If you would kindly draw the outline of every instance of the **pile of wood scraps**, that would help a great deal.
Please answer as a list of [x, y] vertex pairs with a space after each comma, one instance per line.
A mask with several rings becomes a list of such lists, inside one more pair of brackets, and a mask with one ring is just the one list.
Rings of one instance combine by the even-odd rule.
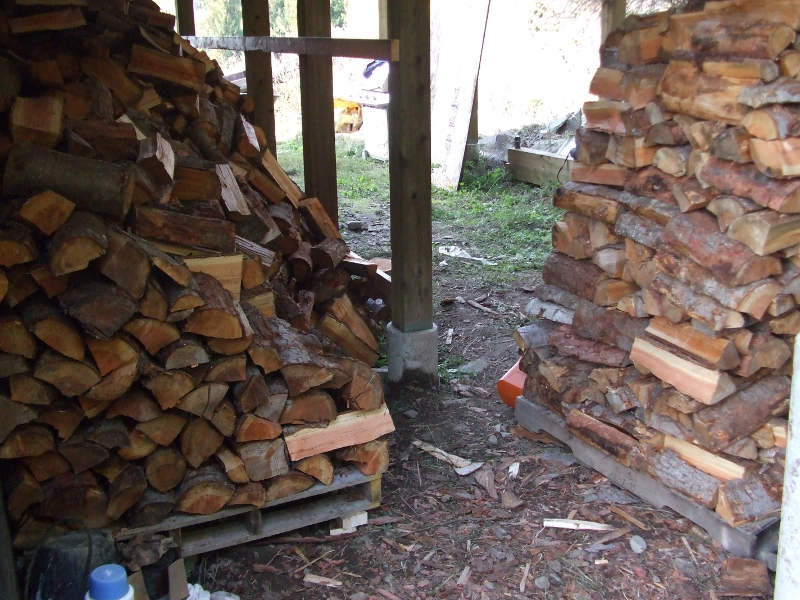
[[393, 431], [379, 376], [372, 369], [379, 355], [375, 332], [388, 316], [389, 276], [351, 253], [317, 198], [308, 198], [280, 167], [260, 130], [247, 119], [254, 103], [223, 77], [218, 65], [173, 33], [174, 20], [151, 1], [89, 2], [54, 9], [51, 2], [19, 2], [2, 15], [4, 55], [0, 58], [0, 107], [10, 128], [0, 133], [3, 202], [0, 236], [0, 464], [16, 548], [32, 548], [51, 527], [139, 527], [159, 522], [174, 512], [206, 514], [237, 506], [261, 507], [320, 484], [330, 485], [340, 464], [350, 463], [370, 477], [386, 469], [389, 458], [385, 435]]
[[555, 412], [573, 435], [710, 510], [732, 527], [774, 520], [780, 513], [793, 342], [800, 329], [800, 207], [799, 96], [800, 53], [794, 45], [800, 22], [800, 5], [789, 1], [727, 0], [706, 2], [704, 11], [629, 17], [621, 29], [611, 34], [601, 50], [602, 63], [590, 86], [599, 99], [584, 104], [586, 126], [579, 131], [571, 181], [556, 192], [553, 203], [567, 212], [551, 232], [554, 250], [544, 265], [543, 279], [528, 310], [539, 319], [517, 332], [525, 351], [520, 366], [528, 375], [523, 396]]

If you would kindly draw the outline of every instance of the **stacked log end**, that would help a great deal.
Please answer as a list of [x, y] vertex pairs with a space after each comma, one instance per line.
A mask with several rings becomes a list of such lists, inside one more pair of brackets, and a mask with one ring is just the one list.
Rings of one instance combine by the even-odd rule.
[[247, 119], [253, 103], [223, 77], [218, 65], [173, 33], [174, 20], [149, 0], [121, 4], [89, 2], [63, 9], [46, 3], [20, 3], [3, 13], [5, 56], [0, 58], [0, 108], [9, 127], [0, 132], [0, 168], [3, 172], [0, 247], [0, 459], [16, 548], [31, 548], [59, 519], [101, 528], [151, 524], [175, 512], [206, 514], [241, 504], [260, 506], [318, 483], [331, 484], [337, 466], [348, 462], [368, 475], [385, 471], [389, 458], [385, 435], [393, 430], [380, 379], [371, 368], [379, 355], [375, 330], [386, 317], [386, 303], [367, 299], [387, 299], [387, 278], [374, 265], [351, 254], [317, 199], [306, 197], [265, 147], [265, 135]]
[[631, 18], [601, 48], [601, 63], [589, 90], [599, 98], [584, 105], [585, 125], [578, 133], [572, 180], [556, 192], [553, 203], [567, 212], [553, 230], [553, 249], [528, 312], [538, 320], [518, 332], [517, 340], [525, 348], [522, 365], [528, 376], [524, 395], [560, 414], [573, 434], [611, 454], [623, 464], [646, 473], [716, 512], [735, 527], [779, 514], [794, 336], [800, 331], [800, 112], [800, 52], [796, 44], [800, 6], [792, 1], [728, 0], [707, 2], [702, 12], [666, 13]]

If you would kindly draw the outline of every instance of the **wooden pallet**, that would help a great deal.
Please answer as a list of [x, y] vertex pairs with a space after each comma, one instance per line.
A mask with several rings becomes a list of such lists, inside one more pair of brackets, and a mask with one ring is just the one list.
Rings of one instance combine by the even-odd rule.
[[759, 543], [759, 535], [769, 529], [778, 519], [770, 519], [737, 527], [733, 527], [719, 517], [717, 513], [702, 506], [644, 473], [623, 466], [611, 456], [579, 439], [569, 432], [563, 418], [521, 396], [516, 399], [515, 414], [517, 422], [530, 431], [544, 431], [568, 446], [580, 462], [604, 475], [616, 485], [633, 493], [656, 507], [668, 507], [702, 527], [730, 553], [744, 557], [756, 557], [764, 561], [774, 569], [775, 557], [770, 550]]
[[353, 467], [347, 467], [336, 472], [332, 483], [328, 486], [318, 483], [303, 492], [273, 501], [260, 508], [240, 507], [223, 510], [209, 515], [175, 515], [155, 525], [133, 528], [125, 528], [114, 531], [113, 536], [116, 541], [123, 541], [138, 536], [145, 536], [157, 533], [170, 533], [184, 556], [188, 557], [269, 537], [377, 507], [381, 501], [381, 475], [365, 476]]

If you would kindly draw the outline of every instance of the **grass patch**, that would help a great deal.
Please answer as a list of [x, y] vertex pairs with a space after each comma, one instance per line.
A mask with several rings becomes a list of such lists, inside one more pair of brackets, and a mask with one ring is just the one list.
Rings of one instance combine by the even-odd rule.
[[556, 187], [555, 183], [541, 188], [512, 180], [503, 168], [486, 169], [485, 164], [468, 164], [461, 185], [457, 191], [433, 189], [433, 220], [449, 224], [459, 233], [467, 250], [498, 263], [497, 270], [510, 271], [541, 267], [551, 250], [551, 228], [564, 212], [553, 207], [550, 199]]
[[[432, 195], [432, 215], [435, 232], [445, 230], [451, 238], [446, 243], [461, 246], [472, 254], [486, 258], [498, 263], [496, 267], [479, 267], [484, 274], [493, 273], [495, 277], [502, 277], [515, 271], [541, 267], [551, 250], [551, 228], [564, 212], [553, 207], [550, 199], [557, 184], [538, 187], [512, 180], [504, 168], [488, 168], [483, 161], [466, 165], [462, 182], [457, 192], [434, 188]], [[388, 218], [389, 196], [389, 172], [387, 163], [362, 158], [363, 143], [341, 134], [336, 141], [337, 176], [341, 216], [345, 218], [356, 218], [377, 208], [385, 210]], [[281, 163], [290, 175], [299, 182], [303, 180], [302, 143], [299, 139], [278, 144], [278, 155]]]

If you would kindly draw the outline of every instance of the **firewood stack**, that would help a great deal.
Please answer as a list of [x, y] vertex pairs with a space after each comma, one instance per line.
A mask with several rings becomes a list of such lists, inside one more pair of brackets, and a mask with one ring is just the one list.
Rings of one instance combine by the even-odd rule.
[[601, 63], [589, 90], [600, 98], [583, 105], [587, 125], [578, 132], [573, 180], [557, 191], [553, 203], [567, 212], [553, 230], [553, 248], [529, 311], [541, 319], [519, 331], [518, 341], [526, 348], [521, 367], [529, 375], [524, 396], [560, 414], [573, 434], [613, 455], [620, 463], [646, 473], [710, 509], [735, 527], [775, 517], [780, 510], [793, 341], [800, 328], [800, 167], [800, 47], [795, 45], [800, 21], [800, 3], [792, 1], [728, 0], [708, 2], [702, 12], [631, 17], [601, 48]]
[[223, 78], [219, 66], [173, 33], [174, 17], [160, 12], [151, 0], [53, 2], [18, 0], [12, 12], [1, 12], [0, 105], [9, 128], [0, 133], [3, 205], [0, 237], [0, 466], [17, 548], [29, 548], [51, 527], [153, 524], [174, 512], [209, 514], [228, 506], [261, 504], [334, 479], [334, 465], [348, 461], [369, 475], [387, 468], [388, 444], [380, 437], [393, 430], [379, 377], [371, 369], [378, 356], [374, 328], [385, 315], [367, 311], [365, 300], [385, 294], [387, 281], [375, 266], [352, 255], [317, 198], [306, 198], [265, 147], [264, 133], [247, 120], [253, 102]]

